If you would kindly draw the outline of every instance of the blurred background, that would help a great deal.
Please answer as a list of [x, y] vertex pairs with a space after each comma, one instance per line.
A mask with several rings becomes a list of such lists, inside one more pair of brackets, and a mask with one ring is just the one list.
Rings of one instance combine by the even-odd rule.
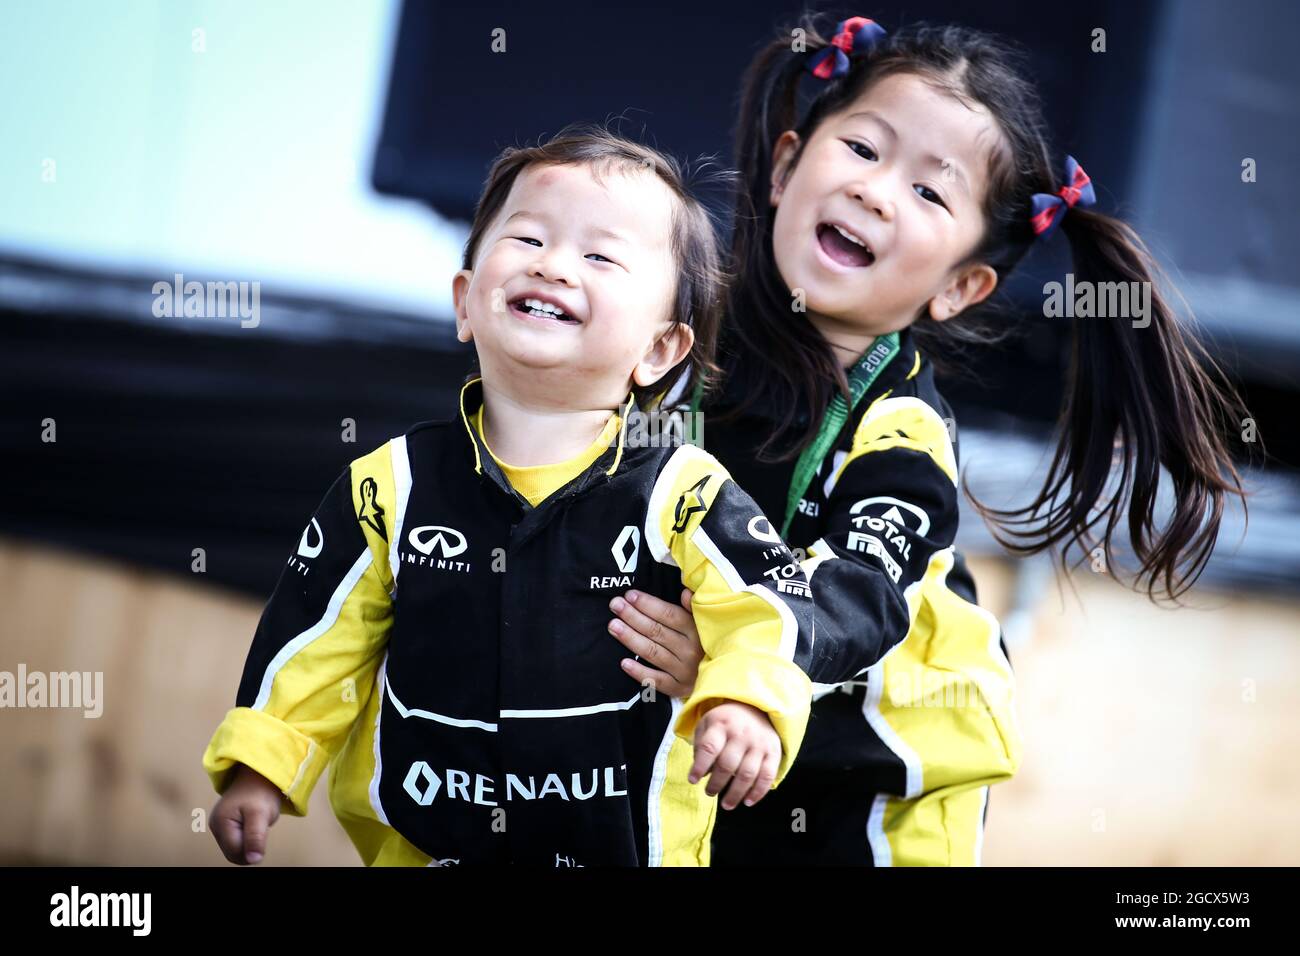
[[[215, 798], [199, 761], [212, 731], [231, 705], [256, 621], [306, 518], [345, 463], [420, 421], [449, 415], [470, 356], [453, 337], [449, 291], [477, 194], [494, 153], [579, 120], [606, 121], [686, 158], [710, 154], [728, 163], [741, 72], [753, 51], [801, 8], [774, 0], [624, 4], [461, 2], [16, 1], [0, 8], [0, 542], [0, 671], [103, 673], [103, 716], [58, 709], [0, 709], [0, 864], [225, 864], [204, 822]], [[1101, 209], [1128, 216], [1160, 258], [1197, 316], [1197, 330], [1243, 392], [1251, 412], [1250, 527], [1234, 509], [1189, 609], [1161, 610], [1085, 564], [1066, 579], [1047, 561], [1010, 561], [971, 512], [960, 533], [985, 603], [1005, 624], [1028, 747], [1020, 774], [991, 792], [985, 864], [1300, 864], [1300, 543], [1300, 442], [1292, 418], [1300, 386], [1300, 227], [1292, 210], [1300, 157], [1296, 6], [1284, 0], [1156, 0], [1047, 6], [1010, 0], [979, 5], [932, 2], [821, 10], [871, 16], [888, 28], [919, 18], [999, 31], [1027, 46], [1060, 152], [1078, 156], [1096, 182]], [[1068, 363], [1068, 325], [1042, 319], [1042, 286], [1069, 271], [1063, 241], [1038, 249], [1008, 289], [1023, 314], [1011, 343], [967, 356], [962, 373], [940, 384], [956, 409], [966, 481], [991, 504], [1024, 503], [1041, 473]], [[275, 828], [271, 864], [357, 864], [319, 785], [308, 817]], [[233, 283], [245, 293], [239, 314], [189, 315], [159, 305], [190, 282]]]

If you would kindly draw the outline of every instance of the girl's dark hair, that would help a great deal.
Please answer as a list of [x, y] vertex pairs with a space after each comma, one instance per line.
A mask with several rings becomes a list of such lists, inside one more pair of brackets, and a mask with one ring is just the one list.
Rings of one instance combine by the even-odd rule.
[[[1072, 369], [1059, 424], [1058, 444], [1044, 486], [1028, 506], [1004, 511], [985, 507], [967, 493], [1002, 545], [1022, 555], [1061, 545], [1062, 564], [1071, 545], [1102, 548], [1109, 568], [1115, 531], [1127, 513], [1127, 534], [1138, 565], [1136, 580], [1154, 601], [1157, 589], [1175, 599], [1196, 581], [1213, 549], [1227, 494], [1245, 496], [1223, 434], [1246, 413], [1238, 397], [1194, 335], [1185, 331], [1156, 286], [1157, 266], [1136, 234], [1119, 219], [1076, 207], [1061, 220], [1079, 281], [1152, 283], [1150, 325], [1136, 329], [1128, 318], [1076, 318]], [[846, 374], [829, 344], [793, 304], [774, 260], [772, 238], [775, 213], [770, 201], [774, 146], [784, 130], [796, 130], [800, 141], [786, 174], [794, 169], [809, 138], [826, 118], [848, 107], [873, 83], [892, 74], [913, 74], [963, 102], [986, 107], [1003, 135], [992, 154], [983, 212], [987, 231], [963, 265], [980, 262], [995, 269], [1000, 287], [1036, 239], [1029, 221], [1032, 194], [1058, 192], [1062, 167], [1051, 161], [1039, 96], [1023, 74], [1024, 54], [995, 36], [958, 26], [915, 25], [887, 34], [867, 55], [853, 55], [849, 73], [828, 83], [811, 78], [805, 68], [810, 56], [829, 45], [828, 22], [820, 15], [806, 18], [759, 51], [745, 74], [735, 145], [740, 171], [732, 252], [735, 279], [730, 289], [724, 341], [751, 383], [740, 403], [720, 413], [720, 419], [734, 418], [762, 399], [788, 412], [757, 454], [764, 461], [788, 461], [811, 442], [819, 426], [818, 415], [837, 391], [848, 397]], [[934, 322], [923, 309], [912, 328], [921, 346], [943, 338], [980, 339], [972, 323], [994, 307], [987, 301], [944, 323]], [[1173, 480], [1173, 513], [1164, 529], [1156, 529], [1157, 489], [1162, 466]], [[819, 88], [801, 112], [800, 79]], [[1105, 493], [1117, 462], [1120, 479], [1112, 494]], [[799, 422], [799, 407], [814, 410], [806, 422]]]
[[526, 168], [537, 165], [588, 165], [597, 179], [612, 168], [620, 172], [641, 170], [653, 172], [669, 189], [676, 201], [672, 219], [671, 247], [678, 273], [671, 320], [693, 328], [695, 342], [686, 357], [652, 385], [631, 388], [639, 407], [649, 410], [683, 374], [712, 384], [719, 372], [714, 360], [727, 282], [714, 223], [706, 207], [695, 198], [687, 181], [691, 171], [673, 157], [599, 126], [575, 123], [535, 146], [507, 148], [495, 159], [477, 205], [463, 254], [462, 268], [472, 270], [480, 242], [506, 202], [517, 176]]

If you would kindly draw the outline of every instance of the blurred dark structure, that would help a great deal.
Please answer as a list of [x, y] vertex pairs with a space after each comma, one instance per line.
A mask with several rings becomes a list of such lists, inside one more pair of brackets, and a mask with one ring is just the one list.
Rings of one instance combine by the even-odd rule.
[[[452, 409], [469, 361], [468, 347], [457, 342], [451, 325], [334, 302], [264, 294], [257, 327], [242, 329], [238, 319], [152, 317], [152, 277], [112, 275], [0, 259], [0, 445], [4, 458], [0, 531], [191, 575], [194, 548], [205, 549], [205, 581], [269, 596], [296, 525], [305, 522], [333, 479], [348, 463], [419, 421], [442, 416]], [[54, 421], [56, 442], [40, 441], [46, 419]], [[342, 440], [348, 421], [354, 422], [355, 442]]]
[[[490, 159], [503, 147], [530, 141], [574, 121], [603, 122], [614, 118], [633, 136], [643, 128], [663, 146], [683, 156], [716, 154], [728, 160], [742, 72], [755, 51], [786, 25], [795, 25], [801, 6], [778, 0], [708, 3], [671, 0], [654, 4], [653, 14], [642, 4], [615, 2], [602, 5], [599, 16], [532, 3], [408, 0], [404, 6], [386, 110], [372, 178], [379, 191], [421, 199], [447, 217], [469, 218]], [[1151, 38], [1160, 18], [1161, 3], [1103, 2], [1051, 8], [1027, 2], [995, 3], [974, 7], [967, 3], [873, 4], [859, 11], [889, 28], [909, 21], [958, 22], [1014, 38], [1028, 49], [1054, 131], [1064, 147], [1082, 150], [1095, 177], [1116, 195], [1127, 196], [1144, 97], [1132, 95], [1149, 84]], [[1112, 24], [1104, 57], [1088, 52], [1091, 29]], [[456, 110], [455, 135], [448, 135], [449, 111]], [[506, 44], [503, 52], [493, 50], [496, 35]], [[837, 7], [816, 4], [833, 17]]]
[[[345, 463], [420, 420], [450, 415], [469, 356], [442, 317], [406, 316], [264, 291], [260, 327], [242, 330], [233, 321], [155, 319], [150, 312], [152, 276], [105, 274], [32, 260], [10, 249], [0, 259], [0, 531], [189, 574], [194, 547], [206, 549], [207, 580], [265, 597], [315, 503]], [[1044, 5], [1021, 1], [977, 6], [948, 2], [878, 5], [864, 11], [888, 27], [910, 20], [955, 21], [1005, 34], [1027, 47], [1060, 152], [1078, 156], [1098, 184], [1101, 208], [1134, 217], [1154, 247], [1192, 274], [1193, 302], [1217, 354], [1239, 378], [1276, 466], [1300, 467], [1300, 441], [1288, 425], [1300, 378], [1300, 290], [1289, 262], [1300, 250], [1288, 176], [1297, 164], [1294, 42], [1300, 9], [1292, 4], [1163, 2]], [[491, 158], [500, 149], [575, 122], [620, 119], [621, 128], [683, 156], [728, 155], [740, 74], [751, 53], [797, 8], [773, 1], [600, 6], [407, 1], [372, 175], [376, 190], [420, 199], [445, 216], [467, 218]], [[1046, 431], [1054, 418], [1068, 357], [1069, 327], [1037, 318], [1006, 349], [979, 354], [977, 366], [944, 387], [964, 424]], [[1007, 291], [1028, 315], [1040, 308], [1042, 284], [1069, 271], [1063, 241], [1036, 252]], [[1246, 156], [1258, 162], [1258, 182], [1239, 181]], [[57, 444], [38, 440], [46, 418], [57, 421]], [[1093, 29], [1106, 29], [1106, 54], [1089, 50]], [[492, 30], [505, 28], [506, 54], [492, 52]], [[356, 420], [356, 442], [340, 442], [344, 419]]]

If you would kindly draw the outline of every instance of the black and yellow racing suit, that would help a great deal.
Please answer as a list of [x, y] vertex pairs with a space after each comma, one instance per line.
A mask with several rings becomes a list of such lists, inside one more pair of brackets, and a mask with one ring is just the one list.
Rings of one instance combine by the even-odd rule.
[[[998, 621], [976, 602], [974, 583], [954, 544], [958, 521], [958, 475], [952, 411], [935, 387], [932, 367], [904, 329], [897, 352], [848, 417], [794, 513], [785, 539], [804, 559], [816, 603], [817, 648], [810, 673], [815, 685], [812, 715], [797, 763], [781, 789], [756, 805], [721, 815], [714, 833], [714, 864], [751, 863], [902, 865], [967, 865], [979, 863], [989, 786], [1011, 778], [1021, 762], [1022, 741], [1014, 707], [1014, 680]], [[752, 370], [732, 367], [719, 396], [704, 403], [703, 443], [769, 515], [783, 515], [795, 463], [757, 462], [754, 449], [772, 430], [784, 410], [759, 403], [733, 422], [716, 422], [717, 413], [737, 404]]]
[[[514, 863], [541, 865], [708, 865], [717, 800], [688, 782], [694, 727], [705, 705], [723, 698], [748, 703], [767, 713], [784, 747], [776, 783], [783, 781], [804, 735], [813, 687], [806, 673], [814, 654], [813, 613], [806, 577], [769, 522], [711, 455], [694, 446], [628, 442], [626, 423], [639, 412], [631, 396], [619, 413], [618, 439], [577, 477], [534, 507], [508, 483], [468, 417], [481, 405], [481, 378], [463, 386], [457, 420], [422, 423], [354, 461], [340, 474], [306, 527], [258, 624], [234, 705], [213, 735], [202, 760], [217, 792], [224, 792], [235, 764], [246, 764], [281, 788], [285, 813], [304, 816], [314, 784], [329, 765], [331, 806], [367, 865]], [[684, 586], [695, 591], [693, 610], [707, 655], [690, 699], [675, 699], [634, 682], [619, 666], [628, 653], [607, 631], [610, 598], [632, 587], [675, 602]]]

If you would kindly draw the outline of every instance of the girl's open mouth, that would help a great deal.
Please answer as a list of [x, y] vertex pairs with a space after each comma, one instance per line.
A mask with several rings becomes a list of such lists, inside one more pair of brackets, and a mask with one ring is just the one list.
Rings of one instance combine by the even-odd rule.
[[839, 264], [849, 267], [869, 267], [875, 260], [875, 255], [863, 240], [841, 227], [828, 223], [820, 223], [816, 230], [818, 243], [827, 256]]

